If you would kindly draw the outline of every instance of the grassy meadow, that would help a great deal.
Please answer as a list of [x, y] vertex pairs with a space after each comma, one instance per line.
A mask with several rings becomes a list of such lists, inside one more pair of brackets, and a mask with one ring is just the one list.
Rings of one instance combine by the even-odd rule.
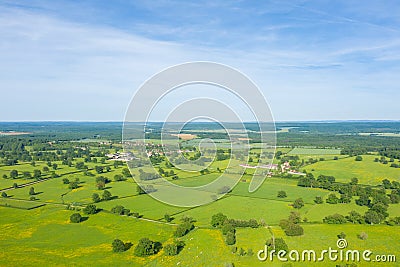
[[[299, 177], [276, 175], [267, 178], [261, 187], [254, 193], [248, 193], [252, 170], [246, 170], [246, 175], [226, 196], [210, 204], [192, 208], [174, 207], [157, 201], [146, 194], [138, 194], [135, 179], [129, 178], [124, 181], [114, 181], [114, 176], [122, 173], [123, 166], [115, 168], [112, 161], [107, 161], [103, 164], [88, 162], [88, 176], [73, 166], [69, 167], [59, 162], [55, 171], [60, 177], [51, 178], [51, 172], [43, 172], [43, 178], [50, 178], [31, 185], [6, 190], [8, 197], [0, 199], [1, 225], [1, 241], [0, 266], [22, 266], [43, 265], [64, 266], [85, 266], [92, 264], [99, 266], [223, 266], [232, 262], [237, 266], [306, 266], [301, 263], [260, 262], [253, 253], [257, 253], [272, 236], [284, 238], [290, 249], [314, 249], [319, 251], [330, 246], [335, 247], [338, 233], [344, 232], [351, 249], [370, 249], [377, 253], [398, 252], [399, 226], [375, 225], [355, 225], [351, 224], [333, 225], [322, 223], [325, 216], [337, 213], [347, 215], [350, 211], [365, 212], [368, 207], [356, 205], [354, 196], [349, 204], [315, 204], [314, 200], [319, 195], [324, 201], [331, 192], [325, 189], [298, 187], [297, 182]], [[384, 178], [399, 181], [400, 170], [374, 161], [375, 155], [363, 155], [363, 161], [355, 161], [355, 157], [346, 157], [337, 149], [293, 148], [277, 148], [287, 155], [297, 155], [301, 159], [324, 157], [326, 160], [307, 165], [303, 169], [316, 177], [321, 174], [335, 176], [336, 181], [347, 183], [354, 177], [358, 178], [360, 184], [379, 185]], [[181, 238], [186, 244], [178, 256], [167, 256], [162, 249], [157, 255], [146, 257], [135, 257], [132, 252], [140, 238], [147, 237], [164, 245], [174, 242], [173, 234], [182, 217], [194, 217], [196, 228]], [[222, 212], [230, 218], [244, 220], [254, 219], [265, 222], [265, 226], [257, 228], [236, 228], [236, 244], [228, 247], [220, 230], [211, 227], [210, 223], [212, 215]], [[94, 203], [102, 211], [92, 215], [84, 215], [84, 221], [78, 224], [69, 223], [69, 216], [76, 211], [67, 210], [68, 203], [83, 206], [93, 203], [92, 196], [94, 192], [100, 195], [104, 192], [96, 188], [96, 177], [101, 175], [110, 179], [105, 188], [115, 197], [111, 200]], [[174, 169], [180, 179], [170, 181], [183, 186], [198, 186], [211, 182], [220, 175], [216, 167], [225, 170], [228, 160], [212, 162], [209, 174], [194, 173], [190, 174]], [[11, 170], [18, 170], [19, 175], [16, 179], [0, 178], [0, 189], [7, 189], [16, 183], [20, 186], [36, 180], [23, 178], [22, 173], [47, 166], [44, 161], [37, 161], [35, 167], [23, 162], [13, 166], [0, 166], [0, 176], [9, 175]], [[302, 219], [306, 218], [307, 222], [301, 222], [305, 234], [298, 237], [286, 236], [278, 223], [289, 216], [292, 211], [298, 211]], [[129, 242], [133, 246], [123, 253], [112, 253], [111, 242], [116, 238]], [[140, 214], [140, 218], [111, 214], [110, 210], [118, 204]], [[390, 204], [388, 211], [391, 216], [400, 216], [400, 204]], [[79, 179], [78, 188], [72, 189], [62, 182], [65, 177], [72, 181]], [[303, 198], [305, 206], [298, 210], [291, 205], [298, 198]], [[95, 172], [95, 165], [110, 166], [110, 170], [101, 174]], [[29, 187], [34, 187], [36, 200], [30, 201]], [[232, 251], [234, 247], [247, 251], [244, 257]], [[362, 241], [356, 236], [362, 232], [368, 233], [368, 239]], [[167, 223], [164, 218], [165, 213], [173, 217], [172, 222]], [[279, 198], [278, 191], [285, 191], [287, 197]], [[173, 170], [161, 162], [161, 167], [168, 171]], [[328, 266], [323, 262], [307, 266]], [[361, 262], [356, 266], [373, 266]], [[255, 144], [252, 153], [257, 153], [258, 149]], [[397, 266], [392, 263], [383, 266]], [[77, 159], [75, 163], [84, 159]]]

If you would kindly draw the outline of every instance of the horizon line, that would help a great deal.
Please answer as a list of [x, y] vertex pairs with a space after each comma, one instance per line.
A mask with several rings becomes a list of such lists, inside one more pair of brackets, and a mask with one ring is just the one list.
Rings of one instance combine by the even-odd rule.
[[[55, 123], [59, 122], [80, 123], [146, 123], [143, 121], [131, 121], [107, 120], [103, 121], [99, 120], [17, 120], [13, 121], [12, 120], [8, 121], [0, 121], [0, 123]], [[372, 120], [364, 119], [328, 119], [324, 120], [277, 120], [273, 123], [311, 123], [332, 122], [400, 122], [400, 120], [390, 119], [370, 119]], [[272, 123], [270, 122], [246, 121], [241, 122], [233, 121], [222, 121], [225, 123]], [[163, 121], [147, 121], [147, 123], [166, 123]], [[199, 121], [193, 123], [213, 123], [208, 121]], [[182, 123], [182, 121], [173, 121], [167, 123]]]

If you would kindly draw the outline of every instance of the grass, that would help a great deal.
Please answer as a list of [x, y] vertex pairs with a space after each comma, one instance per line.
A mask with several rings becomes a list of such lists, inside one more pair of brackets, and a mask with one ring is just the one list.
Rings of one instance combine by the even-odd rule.
[[[2, 231], [0, 238], [1, 247], [6, 249], [2, 249], [0, 253], [0, 266], [23, 266], [42, 265], [75, 266], [84, 266], [92, 263], [98, 266], [139, 266], [151, 262], [154, 258], [138, 258], [133, 256], [133, 249], [139, 239], [145, 237], [164, 243], [171, 237], [174, 227], [160, 224], [155, 227], [152, 223], [105, 213], [91, 215], [89, 219], [79, 224], [69, 223], [68, 218], [74, 212], [47, 206], [42, 208], [28, 211], [0, 207]], [[116, 254], [111, 251], [111, 243], [116, 238], [132, 242], [133, 247], [124, 253]]]
[[[236, 195], [248, 197], [253, 198], [258, 198], [274, 200], [287, 202], [291, 202], [300, 197], [307, 203], [312, 203], [316, 196], [323, 196], [328, 195], [329, 191], [321, 189], [313, 188], [309, 188], [297, 187], [297, 179], [271, 178], [267, 178], [261, 187], [256, 191], [252, 193], [248, 192], [249, 183], [245, 183], [239, 182], [230, 195]], [[285, 191], [288, 196], [285, 198], [278, 198], [277, 195], [278, 191]]]
[[[79, 202], [84, 203], [92, 203], [92, 193], [103, 193], [95, 188], [95, 177], [101, 175], [113, 180], [114, 175], [122, 172], [122, 166], [100, 175], [91, 170], [94, 176], [85, 176], [73, 167], [64, 166], [57, 162], [59, 167], [56, 172], [62, 176], [33, 185], [37, 194], [38, 201], [19, 201], [13, 198], [28, 200], [30, 186], [6, 191], [11, 198], [0, 199], [0, 205], [7, 203], [18, 208], [0, 207], [2, 231], [0, 235], [0, 266], [56, 265], [61, 266], [86, 266], [90, 264], [99, 266], [219, 266], [233, 262], [237, 266], [283, 266], [281, 262], [259, 262], [255, 256], [241, 256], [231, 252], [232, 246], [227, 246], [220, 231], [210, 226], [211, 216], [221, 211], [230, 218], [246, 220], [251, 219], [263, 220], [272, 227], [272, 233], [277, 237], [283, 237], [291, 249], [314, 249], [319, 251], [328, 247], [336, 247], [337, 233], [346, 232], [349, 248], [370, 249], [377, 253], [396, 253], [399, 249], [398, 241], [400, 237], [399, 227], [391, 227], [384, 225], [329, 225], [320, 223], [325, 216], [337, 213], [346, 215], [353, 209], [363, 214], [367, 208], [358, 206], [353, 201], [349, 204], [314, 204], [313, 200], [318, 196], [325, 198], [331, 192], [321, 189], [297, 187], [297, 179], [275, 178], [267, 178], [262, 186], [254, 193], [248, 193], [250, 175], [245, 176], [247, 182], [239, 182], [227, 196], [208, 205], [192, 208], [180, 208], [161, 203], [147, 195], [137, 195], [136, 184], [132, 178], [122, 182], [112, 182], [107, 184], [107, 190], [119, 198], [95, 204], [106, 211], [91, 216], [85, 221], [79, 224], [69, 224], [69, 217], [73, 212], [56, 203], [62, 203], [61, 194], [65, 203]], [[323, 161], [304, 167], [315, 176], [322, 174], [335, 176], [337, 181], [348, 182], [356, 176], [362, 184], [379, 184], [383, 178], [400, 179], [400, 170], [373, 161], [376, 156], [366, 154], [361, 162], [355, 162], [354, 157], [328, 161]], [[143, 258], [133, 257], [133, 247], [124, 253], [111, 253], [111, 242], [116, 238], [131, 242], [135, 246], [140, 238], [146, 237], [164, 244], [172, 243], [175, 226], [163, 224], [166, 212], [175, 218], [171, 223], [179, 223], [182, 216], [195, 217], [198, 228], [181, 238], [186, 242], [185, 248], [176, 257], [166, 256], [163, 251], [154, 256]], [[290, 204], [300, 196], [307, 204], [299, 210], [302, 218], [307, 217], [309, 223], [302, 223], [306, 235], [299, 237], [287, 237], [277, 225], [281, 219], [286, 218], [294, 209]], [[237, 229], [235, 246], [246, 250], [251, 249], [256, 253], [264, 247], [265, 241], [271, 237], [271, 231], [262, 227], [257, 229]], [[220, 174], [215, 171], [217, 167], [224, 169], [228, 161], [213, 162], [210, 169], [213, 173], [201, 175], [174, 170], [180, 178], [174, 182], [179, 185], [196, 186], [207, 183], [217, 178]], [[300, 157], [323, 157], [329, 159], [338, 154], [338, 150], [302, 148], [296, 152]], [[116, 205], [122, 205], [134, 212], [139, 212], [143, 217], [159, 221], [152, 222], [125, 216], [119, 216], [106, 212]], [[41, 169], [48, 164], [39, 161], [35, 168], [28, 163], [0, 167], [0, 177], [15, 168], [20, 172]], [[20, 175], [18, 179], [0, 179], [0, 188], [10, 187], [15, 181], [19, 184], [34, 181], [22, 179]], [[72, 181], [78, 177], [80, 182], [79, 188], [71, 190], [62, 182], [62, 178], [68, 178]], [[400, 206], [391, 204], [388, 210], [391, 217], [400, 216]], [[357, 238], [357, 234], [362, 232], [368, 233], [368, 239], [364, 241]], [[277, 197], [278, 191], [286, 191], [287, 197], [282, 199]], [[110, 162], [105, 164], [86, 163], [91, 169], [98, 165], [108, 166]], [[313, 266], [326, 266], [327, 262], [313, 264]], [[305, 266], [300, 263], [292, 263], [292, 266]], [[286, 152], [290, 148], [277, 148]], [[45, 202], [45, 206], [37, 207]]]
[[259, 220], [262, 219], [268, 224], [278, 224], [280, 219], [287, 217], [294, 209], [290, 207], [288, 202], [269, 200], [236, 196], [229, 196], [207, 205], [189, 209], [174, 216], [174, 217], [179, 218], [179, 216], [187, 216], [195, 218], [197, 221], [197, 225], [205, 227], [210, 227], [211, 216], [220, 212], [226, 214], [229, 218], [246, 220], [253, 219]]
[[340, 149], [326, 148], [321, 149], [319, 148], [308, 148], [296, 147], [286, 154], [291, 155], [340, 155]]
[[10, 198], [0, 198], [0, 206], [3, 206], [13, 208], [25, 209], [28, 210], [36, 208], [41, 207], [43, 204], [33, 201], [23, 201], [17, 200]]
[[359, 179], [359, 183], [364, 184], [379, 185], [383, 179], [398, 180], [400, 179], [400, 169], [393, 168], [389, 167], [389, 164], [382, 164], [373, 160], [377, 157], [373, 155], [363, 155], [363, 161], [355, 161], [355, 157], [345, 158], [333, 161], [322, 161], [306, 166], [304, 169], [309, 172], [313, 173], [316, 178], [319, 174], [335, 176], [337, 182], [349, 182], [351, 178], [356, 177]]

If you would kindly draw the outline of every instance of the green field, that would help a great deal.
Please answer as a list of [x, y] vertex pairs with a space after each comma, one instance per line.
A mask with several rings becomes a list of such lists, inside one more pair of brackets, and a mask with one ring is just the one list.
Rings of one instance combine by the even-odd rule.
[[[5, 191], [9, 197], [0, 199], [1, 225], [3, 230], [0, 236], [1, 247], [5, 248], [0, 253], [0, 266], [13, 266], [51, 265], [60, 266], [85, 266], [92, 263], [98, 266], [192, 266], [194, 261], [196, 266], [224, 266], [230, 262], [238, 266], [312, 266], [301, 263], [293, 263], [286, 265], [280, 262], [259, 262], [254, 254], [242, 256], [232, 252], [232, 247], [243, 248], [246, 252], [250, 249], [255, 253], [264, 247], [265, 241], [273, 236], [284, 238], [290, 249], [314, 249], [318, 251], [329, 246], [335, 247], [338, 233], [346, 232], [349, 247], [355, 249], [370, 249], [377, 253], [398, 252], [397, 241], [400, 237], [399, 226], [375, 225], [353, 225], [349, 223], [341, 225], [329, 225], [322, 222], [326, 216], [337, 213], [345, 215], [354, 210], [363, 215], [369, 208], [356, 205], [354, 196], [349, 204], [315, 204], [314, 200], [319, 195], [324, 201], [331, 192], [325, 189], [297, 187], [298, 177], [277, 173], [272, 177], [268, 177], [260, 188], [255, 192], [249, 194], [248, 190], [254, 169], [247, 169], [246, 174], [226, 196], [210, 204], [198, 207], [188, 208], [176, 207], [162, 203], [145, 194], [138, 194], [135, 179], [129, 178], [125, 181], [114, 182], [114, 175], [122, 173], [123, 166], [114, 169], [112, 160], [103, 164], [88, 162], [89, 175], [85, 175], [73, 166], [69, 167], [58, 162], [57, 174], [61, 177], [51, 178], [49, 173], [43, 172], [43, 178], [50, 178], [31, 185]], [[335, 176], [337, 182], [349, 182], [351, 178], [357, 177], [360, 184], [379, 185], [382, 179], [399, 180], [400, 170], [374, 161], [376, 155], [363, 155], [363, 160], [355, 162], [355, 158], [340, 154], [338, 149], [293, 148], [277, 148], [288, 155], [298, 155], [300, 159], [315, 158], [327, 159], [301, 168], [313, 173], [315, 177], [321, 174]], [[164, 245], [174, 242], [173, 234], [182, 217], [193, 217], [197, 228], [180, 239], [187, 243], [178, 256], [166, 256], [162, 249], [157, 255], [141, 258], [133, 255], [133, 249], [140, 238], [147, 237]], [[86, 216], [86, 220], [78, 224], [69, 223], [69, 216], [76, 211], [67, 210], [67, 205], [72, 204], [79, 208], [92, 202], [93, 192], [101, 195], [103, 191], [96, 188], [96, 177], [101, 175], [111, 180], [105, 187], [115, 197], [111, 200], [95, 203], [101, 210], [98, 214]], [[232, 219], [245, 220], [254, 219], [267, 225], [255, 229], [236, 228], [236, 244], [232, 246], [225, 245], [225, 239], [220, 230], [211, 227], [210, 222], [213, 215], [220, 212]], [[228, 160], [212, 162], [209, 174], [191, 173], [174, 168], [167, 168], [163, 162], [154, 169], [161, 167], [168, 171], [174, 170], [179, 180], [166, 179], [182, 186], [199, 186], [215, 180], [220, 174], [217, 167], [223, 171], [228, 164]], [[13, 166], [0, 166], [0, 175], [8, 175], [12, 169], [18, 170], [19, 175], [17, 179], [0, 178], [0, 190], [10, 187], [15, 183], [22, 185], [36, 180], [22, 178], [22, 172], [43, 168], [47, 162], [37, 161], [35, 167], [23, 162]], [[279, 222], [294, 211], [298, 211], [302, 219], [306, 218], [307, 222], [300, 223], [304, 230], [304, 235], [297, 237], [286, 236], [279, 226]], [[111, 242], [116, 238], [132, 243], [133, 247], [122, 253], [112, 253]], [[140, 219], [131, 216], [121, 216], [110, 213], [111, 208], [120, 205], [140, 214]], [[400, 216], [400, 204], [390, 204], [388, 210], [390, 217]], [[69, 189], [67, 184], [62, 183], [65, 177], [72, 181], [79, 178], [79, 188]], [[94, 170], [96, 165], [111, 166], [110, 171], [98, 174]], [[298, 210], [291, 205], [298, 198], [303, 198], [305, 206]], [[30, 201], [29, 188], [35, 187], [35, 201]], [[356, 238], [362, 231], [368, 234], [367, 241]], [[254, 157], [260, 151], [258, 145], [254, 143], [252, 151]], [[172, 223], [165, 223], [164, 214], [168, 214], [173, 217]], [[233, 160], [236, 171], [241, 169], [239, 160]], [[287, 196], [283, 199], [278, 197], [278, 191], [285, 191]], [[327, 262], [311, 264], [313, 266], [326, 266]], [[84, 160], [79, 158], [73, 161], [73, 165]], [[361, 262], [358, 266], [373, 266]], [[132, 172], [139, 175], [139, 167]], [[394, 264], [388, 264], [384, 266], [397, 266]], [[151, 169], [147, 167], [142, 168], [146, 171]], [[275, 158], [276, 164], [281, 162]], [[339, 160], [332, 160], [337, 156]]]
[[298, 147], [294, 148], [287, 153], [289, 155], [340, 155], [341, 150], [339, 149], [331, 149], [333, 148], [328, 149], [322, 148], [323, 149], [317, 148], [307, 148]]
[[351, 178], [356, 177], [358, 178], [360, 183], [375, 185], [380, 184], [383, 179], [396, 180], [400, 181], [400, 169], [392, 168], [387, 164], [383, 164], [373, 161], [377, 157], [373, 155], [363, 155], [363, 161], [355, 161], [355, 157], [351, 157], [333, 161], [322, 161], [309, 165], [304, 168], [307, 172], [312, 172], [316, 178], [319, 174], [335, 176], [336, 181], [345, 182], [349, 182]]

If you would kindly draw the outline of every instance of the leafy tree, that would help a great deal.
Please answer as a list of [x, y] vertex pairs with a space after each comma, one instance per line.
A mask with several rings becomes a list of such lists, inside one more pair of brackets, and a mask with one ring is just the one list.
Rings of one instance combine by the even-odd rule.
[[225, 241], [227, 245], [232, 245], [236, 243], [236, 237], [234, 232], [229, 232], [226, 234], [226, 238]]
[[9, 177], [5, 174], [4, 173], [2, 177], [5, 179], [7, 179]]
[[63, 180], [63, 184], [69, 184], [70, 182], [68, 178], [63, 178], [62, 182]]
[[343, 232], [342, 232], [336, 236], [340, 239], [345, 239], [346, 238], [346, 234]]
[[32, 201], [36, 200], [36, 197], [34, 196], [30, 196], [30, 200]]
[[41, 171], [37, 169], [35, 169], [34, 172], [33, 177], [36, 179], [40, 179], [42, 174], [41, 175]]
[[79, 186], [78, 182], [74, 181], [75, 182], [70, 182], [68, 187], [70, 188], [68, 189], [75, 189], [79, 187]]
[[134, 250], [134, 254], [135, 256], [144, 257], [146, 256], [153, 255], [159, 252], [159, 251], [162, 247], [160, 243], [158, 242], [151, 241], [151, 240], [147, 238], [143, 238], [141, 239], [140, 239], [137, 245]]
[[369, 206], [371, 201], [367, 195], [365, 194], [361, 195], [360, 195], [359, 199], [356, 199], [355, 203], [360, 206]]
[[17, 183], [13, 183], [13, 187], [14, 189], [18, 188], [18, 184]]
[[94, 204], [90, 204], [86, 206], [83, 210], [84, 213], [87, 214], [96, 214], [98, 210], [96, 206]]
[[287, 236], [299, 236], [304, 234], [304, 230], [300, 225], [296, 224], [290, 223], [284, 231]]
[[400, 225], [400, 217], [398, 216], [399, 217], [390, 218], [388, 219], [387, 224], [391, 226], [398, 225]]
[[129, 215], [130, 211], [130, 210], [125, 208], [121, 205], [116, 205], [118, 206], [114, 206], [111, 210], [111, 212], [119, 215]]
[[126, 246], [125, 246], [124, 242], [119, 239], [115, 239], [112, 243], [112, 248], [113, 252], [124, 252], [126, 250]]
[[295, 200], [293, 204], [293, 207], [297, 209], [299, 209], [303, 207], [304, 206], [304, 202], [302, 198], [299, 198]]
[[358, 183], [358, 178], [355, 177], [351, 179], [350, 184], [351, 185], [357, 185]]
[[85, 165], [84, 162], [78, 162], [75, 164], [75, 168], [79, 170], [81, 170], [85, 169]]
[[8, 196], [6, 192], [2, 192], [1, 195], [3, 198], [7, 198]]
[[270, 252], [273, 248], [276, 252], [283, 251], [288, 251], [288, 245], [286, 243], [283, 238], [278, 238], [272, 239], [272, 238], [266, 241], [266, 245], [268, 246]]
[[218, 214], [213, 215], [211, 221], [211, 225], [214, 227], [222, 227], [222, 226], [228, 218], [227, 217], [227, 216], [221, 213], [216, 213]]
[[165, 214], [164, 217], [165, 221], [167, 222], [171, 222], [173, 220], [173, 216], [172, 218], [169, 214]]
[[92, 198], [93, 202], [97, 203], [101, 201], [100, 197], [97, 193], [93, 193]]
[[124, 181], [127, 179], [125, 178], [121, 175], [120, 174], [116, 174], [115, 176], [114, 174], [114, 181], [118, 182], [119, 181]]
[[396, 193], [398, 192], [394, 190], [393, 189], [390, 195], [390, 200], [392, 204], [396, 204], [400, 203], [400, 194]]
[[315, 200], [313, 201], [317, 204], [323, 204], [323, 200], [321, 196], [316, 196]]
[[387, 210], [387, 206], [382, 203], [377, 203], [373, 205], [370, 209], [373, 211], [377, 212], [381, 219], [382, 220], [390, 215], [388, 214]]
[[43, 170], [44, 172], [48, 172], [49, 171], [49, 167], [45, 166], [44, 165]]
[[100, 181], [96, 183], [96, 186], [98, 190], [103, 190], [105, 187], [105, 183], [102, 181]]
[[15, 179], [18, 177], [18, 171], [14, 169], [15, 170], [11, 170], [10, 173], [10, 178]]
[[358, 237], [359, 238], [362, 240], [366, 240], [368, 238], [368, 234], [367, 234], [364, 232], [363, 232], [359, 234]]
[[149, 193], [155, 192], [158, 190], [152, 185], [149, 185], [145, 186], [144, 190], [146, 194]]
[[102, 182], [102, 183], [106, 184], [110, 182], [111, 181], [107, 178], [103, 176], [100, 176], [96, 177], [96, 183]]
[[228, 186], [224, 186], [220, 188], [219, 188], [217, 192], [219, 194], [225, 194], [230, 192], [231, 190], [232, 189]]
[[132, 177], [132, 176], [128, 168], [123, 168], [122, 170], [122, 174], [124, 177], [128, 177], [126, 178]]
[[362, 156], [358, 156], [360, 155], [356, 156], [355, 161], [362, 161], [363, 160]]
[[277, 197], [280, 198], [286, 198], [287, 196], [286, 192], [284, 191], [278, 191]]
[[229, 232], [231, 232], [235, 233], [235, 229], [233, 225], [229, 223], [227, 223], [223, 225], [221, 231], [222, 229], [222, 234], [225, 235]]
[[79, 213], [75, 213], [71, 215], [70, 218], [70, 222], [73, 223], [80, 223], [82, 221], [82, 217]]
[[177, 229], [175, 230], [174, 235], [176, 237], [181, 237], [185, 235], [191, 231], [194, 227], [194, 224], [191, 222], [183, 222], [183, 223], [178, 225]]
[[346, 219], [350, 222], [354, 224], [356, 223], [358, 224], [363, 222], [363, 218], [361, 214], [353, 210], [354, 211], [349, 212], [349, 214], [350, 215], [346, 216]]
[[113, 165], [115, 169], [118, 168], [119, 164], [118, 161], [114, 161], [113, 164]]
[[23, 174], [23, 178], [27, 179], [31, 179], [32, 177], [31, 173], [27, 171], [24, 171]]
[[182, 250], [185, 245], [184, 241], [178, 241], [178, 240], [174, 242], [174, 243], [166, 245], [164, 248], [165, 255], [170, 256], [174, 256], [178, 254], [179, 254], [180, 250]]
[[385, 189], [390, 189], [392, 186], [391, 182], [387, 179], [383, 179], [382, 181], [382, 185], [383, 185]]
[[102, 195], [102, 200], [106, 200], [104, 201], [110, 200], [112, 199], [112, 195], [108, 190], [104, 190], [103, 194]]
[[54, 164], [52, 166], [53, 170], [57, 170], [58, 166], [56, 163], [52, 163]]
[[336, 204], [340, 201], [339, 200], [336, 195], [337, 194], [332, 193], [330, 194], [329, 194], [326, 200], [326, 203], [332, 204]]
[[31, 187], [29, 191], [29, 195], [35, 195], [36, 194], [34, 188], [35, 187]]
[[103, 173], [104, 172], [104, 168], [105, 167], [101, 166], [96, 165], [95, 167], [95, 171], [99, 174]]
[[138, 190], [136, 190], [139, 195], [142, 194], [146, 194], [146, 192], [141, 186], [137, 185], [136, 189]]
[[333, 224], [343, 224], [347, 222], [346, 218], [343, 215], [339, 214], [332, 214], [334, 215], [329, 215], [324, 218], [323, 221], [324, 223]]
[[288, 221], [295, 224], [299, 223], [301, 220], [300, 213], [296, 212], [291, 212], [288, 218]]
[[297, 224], [300, 222], [301, 218], [300, 219], [300, 214], [296, 212], [292, 212], [289, 217], [288, 219], [281, 220], [279, 224], [280, 226], [284, 231], [286, 235], [290, 236], [294, 236], [303, 235], [304, 231], [302, 227], [299, 225]]
[[346, 194], [341, 194], [341, 196], [339, 200], [339, 203], [350, 203], [351, 201], [351, 196], [350, 196]]

